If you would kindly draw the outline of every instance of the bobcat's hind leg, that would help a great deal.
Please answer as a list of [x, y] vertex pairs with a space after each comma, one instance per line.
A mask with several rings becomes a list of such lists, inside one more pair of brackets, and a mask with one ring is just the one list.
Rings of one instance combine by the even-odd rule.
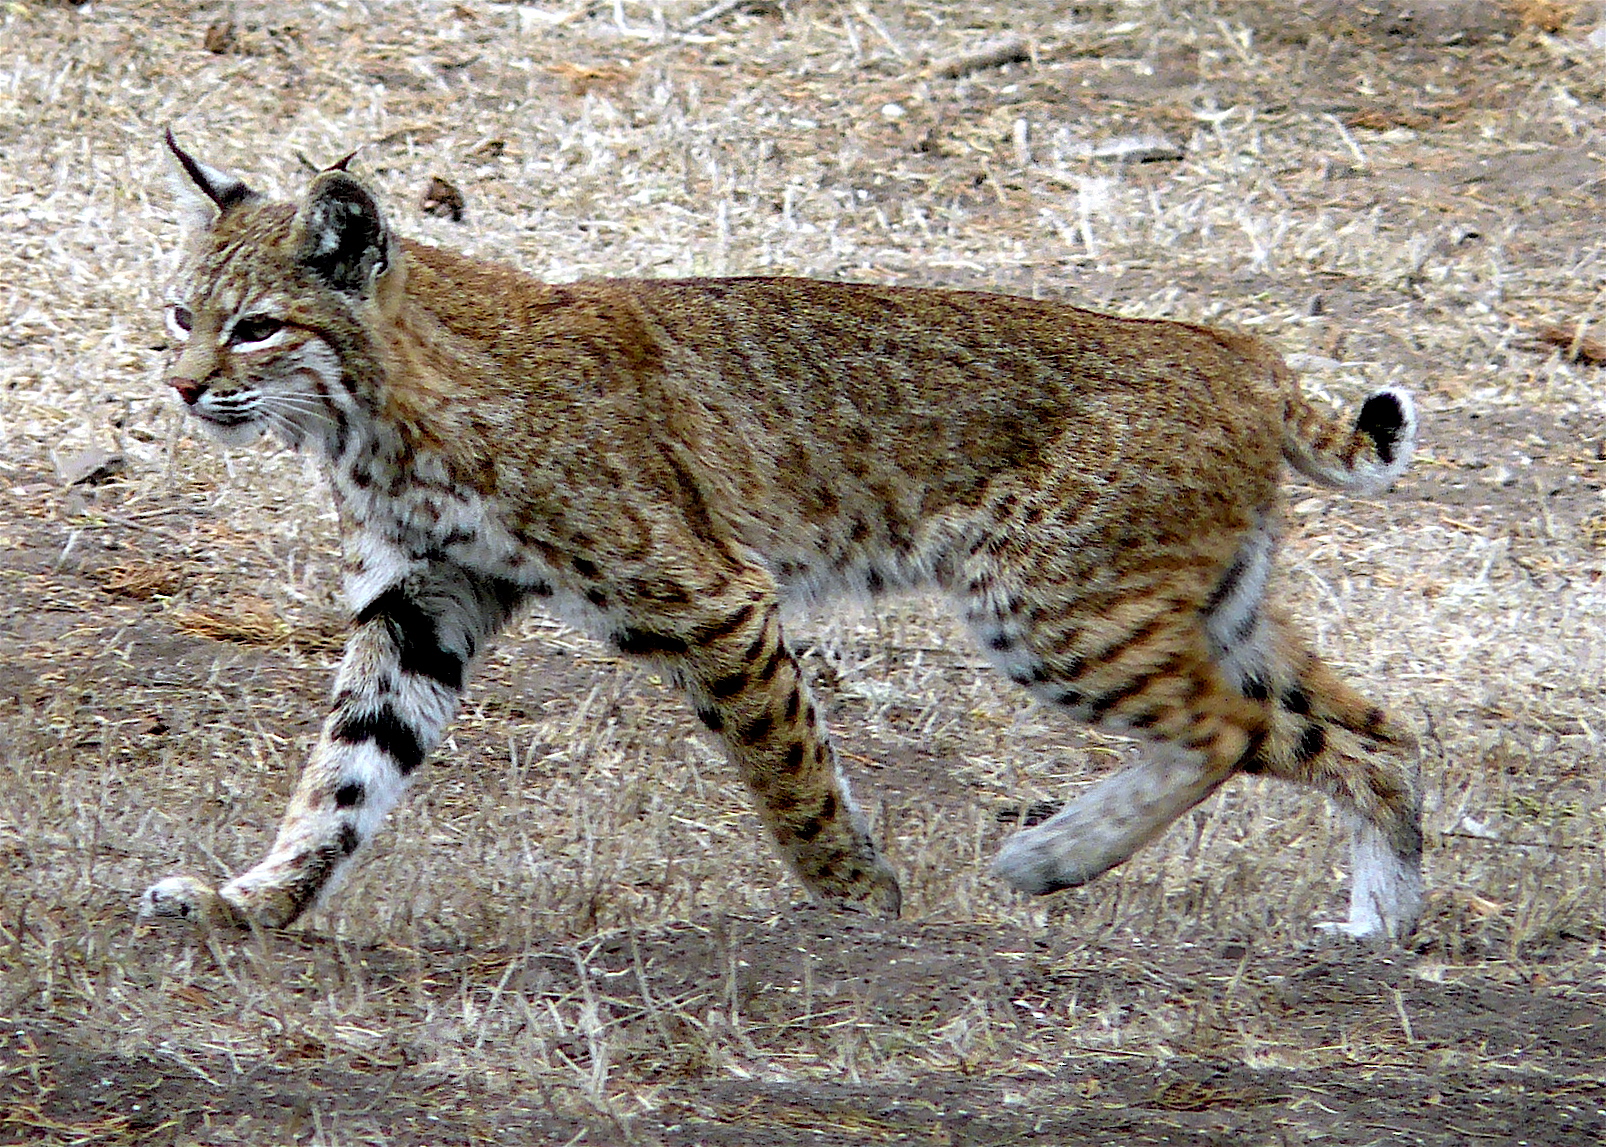
[[1348, 919], [1325, 929], [1363, 939], [1400, 939], [1409, 934], [1421, 912], [1423, 897], [1421, 808], [1415, 736], [1340, 680], [1292, 631], [1286, 617], [1270, 618], [1274, 638], [1264, 675], [1251, 679], [1246, 687], [1272, 705], [1271, 732], [1258, 753], [1245, 763], [1245, 769], [1319, 789], [1333, 799], [1351, 819], [1351, 891]]
[[1359, 938], [1399, 938], [1409, 933], [1420, 913], [1422, 897], [1420, 806], [1412, 735], [1338, 679], [1296, 635], [1286, 615], [1263, 600], [1275, 535], [1266, 527], [1251, 533], [1205, 605], [1203, 619], [1213, 658], [1243, 697], [1265, 707], [1268, 735], [1243, 763], [1244, 771], [1269, 775], [1317, 788], [1332, 798], [1350, 817], [1353, 825], [1351, 902], [1348, 921], [1331, 929]]
[[896, 917], [902, 901], [896, 876], [880, 854], [839, 767], [825, 728], [782, 631], [774, 582], [762, 569], [743, 568], [721, 587], [688, 596], [699, 603], [696, 617], [652, 620], [653, 629], [628, 629], [616, 639], [621, 650], [658, 656], [676, 670], [702, 723], [722, 738], [729, 757], [755, 799], [759, 813], [786, 861], [815, 897]]
[[1011, 838], [996, 858], [992, 871], [1021, 891], [1040, 894], [1087, 883], [1129, 858], [1188, 810], [1202, 801], [1235, 772], [1241, 760], [1255, 749], [1264, 733], [1263, 714], [1228, 688], [1215, 667], [1206, 659], [1177, 661], [1165, 657], [1148, 673], [1111, 686], [1108, 692], [1090, 695], [1073, 688], [1062, 689], [1060, 704], [1108, 729], [1139, 735], [1147, 741], [1144, 759], [1098, 782], [1050, 819]]
[[1225, 781], [1265, 735], [1265, 709], [1243, 697], [1210, 657], [1206, 638], [1197, 621], [1197, 602], [1205, 596], [1207, 559], [1135, 572], [1067, 608], [1040, 600], [1032, 587], [1010, 593], [988, 576], [976, 578], [966, 613], [972, 628], [1000, 668], [1046, 703], [1083, 722], [1149, 742], [1143, 760], [1099, 782], [1046, 822], [1011, 837], [994, 863], [993, 871], [1022, 892], [1044, 893], [1090, 881], [1125, 860]]
[[274, 845], [265, 859], [217, 889], [190, 876], [169, 877], [150, 887], [142, 897], [140, 914], [235, 926], [282, 926], [291, 922], [324, 893], [402, 795], [408, 779], [439, 740], [455, 709], [469, 664], [481, 643], [505, 623], [523, 592], [517, 585], [484, 578], [444, 562], [421, 568], [377, 594], [361, 608], [336, 681], [332, 708], [283, 818]]

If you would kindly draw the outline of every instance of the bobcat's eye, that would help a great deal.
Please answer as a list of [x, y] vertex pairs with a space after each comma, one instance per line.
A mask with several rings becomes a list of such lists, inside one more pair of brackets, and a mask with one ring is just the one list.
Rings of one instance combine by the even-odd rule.
[[186, 339], [192, 329], [193, 319], [192, 313], [184, 306], [175, 304], [169, 307], [167, 313], [167, 325], [171, 334], [179, 341]]
[[261, 315], [243, 317], [235, 323], [230, 334], [229, 342], [234, 345], [241, 345], [261, 342], [269, 338], [283, 328], [284, 324], [283, 320], [271, 316]]

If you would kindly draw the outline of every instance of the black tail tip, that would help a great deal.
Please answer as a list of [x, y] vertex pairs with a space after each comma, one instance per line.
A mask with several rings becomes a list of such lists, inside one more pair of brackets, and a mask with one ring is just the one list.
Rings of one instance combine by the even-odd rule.
[[1395, 460], [1400, 436], [1407, 423], [1406, 413], [1398, 396], [1390, 392], [1383, 392], [1371, 396], [1364, 403], [1356, 420], [1356, 431], [1368, 435], [1373, 441], [1379, 457], [1385, 465], [1392, 465]]

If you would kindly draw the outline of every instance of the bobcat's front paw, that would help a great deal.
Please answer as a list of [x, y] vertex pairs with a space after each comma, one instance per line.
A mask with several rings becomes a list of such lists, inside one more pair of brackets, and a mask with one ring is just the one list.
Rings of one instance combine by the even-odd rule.
[[866, 845], [867, 856], [856, 863], [843, 864], [819, 871], [808, 872], [799, 864], [799, 873], [813, 898], [818, 902], [835, 907], [865, 913], [885, 919], [897, 919], [901, 911], [902, 895], [900, 884], [893, 870], [870, 846]]
[[139, 913], [141, 918], [181, 919], [201, 927], [220, 926], [241, 929], [247, 925], [241, 914], [212, 887], [193, 877], [173, 876], [158, 882], [146, 890], [141, 898]]
[[857, 899], [857, 905], [882, 919], [895, 920], [901, 915], [902, 891], [896, 876], [889, 867], [883, 864], [873, 877], [861, 898]]

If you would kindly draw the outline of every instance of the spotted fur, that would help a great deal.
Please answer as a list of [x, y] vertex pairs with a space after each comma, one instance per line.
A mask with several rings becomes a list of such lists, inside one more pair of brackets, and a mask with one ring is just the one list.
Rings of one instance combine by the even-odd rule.
[[732, 758], [780, 851], [809, 890], [826, 899], [896, 914], [900, 891], [850, 794], [779, 618], [783, 599], [933, 586], [950, 596], [999, 670], [1069, 717], [1150, 743], [1151, 755], [1010, 840], [995, 867], [1014, 886], [1036, 893], [1083, 883], [1121, 862], [1237, 771], [1264, 773], [1326, 791], [1356, 821], [1354, 900], [1346, 929], [1362, 936], [1405, 932], [1419, 911], [1421, 846], [1410, 734], [1332, 677], [1265, 597], [1277, 540], [1281, 465], [1352, 491], [1384, 488], [1408, 465], [1416, 427], [1408, 396], [1382, 391], [1347, 425], [1308, 403], [1278, 357], [1258, 340], [1201, 326], [1115, 317], [1017, 297], [768, 278], [540, 284], [508, 268], [397, 238], [366, 185], [339, 166], [318, 176], [301, 204], [274, 203], [172, 146], [205, 214], [169, 318], [182, 344], [169, 381], [200, 424], [231, 443], [269, 432], [326, 464], [341, 515], [353, 627], [328, 716], [269, 856], [217, 890], [184, 876], [148, 890], [146, 912], [282, 926], [312, 904], [373, 832], [444, 734], [477, 655], [524, 603], [535, 601], [587, 626], [623, 653], [664, 663]]

